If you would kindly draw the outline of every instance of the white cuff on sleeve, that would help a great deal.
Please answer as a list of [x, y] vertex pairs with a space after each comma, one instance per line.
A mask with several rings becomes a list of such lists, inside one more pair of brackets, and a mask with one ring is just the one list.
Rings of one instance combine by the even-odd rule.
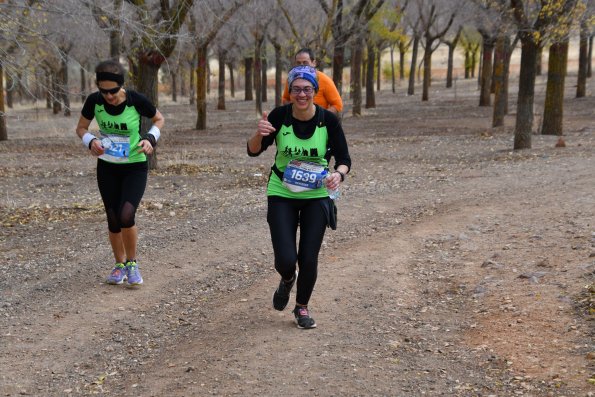
[[96, 139], [96, 137], [92, 134], [88, 132], [87, 132], [83, 135], [82, 140], [82, 142], [84, 146], [88, 149], [90, 144], [93, 139]]
[[154, 136], [155, 137], [155, 141], [158, 141], [160, 136], [160, 132], [159, 128], [154, 125], [153, 125], [148, 132], [148, 134], [150, 134]]

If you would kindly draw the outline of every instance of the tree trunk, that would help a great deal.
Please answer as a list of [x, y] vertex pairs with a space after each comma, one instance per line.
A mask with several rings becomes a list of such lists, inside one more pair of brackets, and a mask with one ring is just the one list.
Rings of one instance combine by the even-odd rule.
[[244, 58], [245, 68], [245, 101], [249, 101], [253, 100], [253, 67], [254, 59], [251, 57]]
[[453, 44], [448, 44], [448, 50], [447, 71], [446, 84], [446, 88], [452, 88], [453, 76], [453, 66], [454, 52], [456, 45], [456, 43], [451, 43]]
[[400, 57], [399, 64], [399, 76], [400, 80], [404, 80], [405, 76], [405, 57], [407, 49], [404, 44], [400, 43], [399, 44], [399, 59]]
[[[206, 67], [206, 91], [209, 95], [211, 88], [210, 80], [211, 76], [210, 63], [208, 62], [208, 58], [207, 56]], [[208, 55], [208, 54], [209, 53], [205, 54]]]
[[170, 71], [171, 87], [172, 102], [177, 102], [177, 75], [175, 71]]
[[61, 62], [60, 77], [61, 82], [60, 83], [60, 97], [64, 106], [64, 116], [69, 117], [71, 114], [70, 102], [68, 86], [69, 77], [68, 72], [68, 66], [66, 57], [63, 57]]
[[391, 73], [391, 83], [392, 93], [396, 93], [396, 80], [394, 62], [394, 46], [390, 46], [390, 53]]
[[[158, 107], [158, 74], [163, 58], [159, 56], [142, 56], [139, 58], [136, 82], [136, 90], [146, 96], [155, 107]], [[158, 164], [157, 157], [157, 147], [152, 154], [147, 156], [149, 169], [156, 169]], [[147, 132], [152, 124], [149, 118], [142, 117], [140, 133], [143, 134]]]
[[261, 46], [262, 50], [262, 53], [261, 57], [262, 61], [261, 72], [261, 93], [262, 103], [267, 102], [268, 100], [267, 90], [268, 86], [267, 71], [268, 65], [266, 51], [266, 45], [262, 45], [264, 46]]
[[335, 84], [340, 95], [342, 95], [342, 72], [344, 63], [345, 43], [336, 43], [333, 54], [333, 65], [332, 77]]
[[86, 77], [84, 68], [81, 65], [80, 70], [80, 80], [81, 88], [80, 86], [81, 96], [81, 102], [84, 103], [86, 99], [87, 95], [86, 94], [87, 90], [86, 83]]
[[549, 52], [548, 71], [548, 75], [544, 108], [541, 133], [545, 135], [563, 135], [563, 109], [564, 89], [568, 55], [568, 37], [564, 41], [552, 44]]
[[382, 52], [380, 49], [377, 53], [376, 58], [376, 90], [379, 91], [381, 90], [381, 85], [382, 67], [381, 58]]
[[578, 98], [586, 96], [586, 86], [588, 63], [588, 47], [589, 33], [587, 23], [583, 22], [581, 25], [579, 43], [579, 60], [578, 73], [577, 86], [576, 97]]
[[121, 40], [120, 31], [118, 30], [112, 30], [110, 33], [110, 58], [114, 60], [119, 61], [119, 59], [121, 51]]
[[433, 40], [426, 40], [423, 58], [424, 71], [423, 72], [422, 100], [423, 101], [428, 101], [429, 97], [429, 91], [431, 76], [431, 66], [432, 50], [431, 48]]
[[207, 114], [206, 110], [207, 106], [206, 98], [207, 94], [207, 69], [206, 65], [208, 61], [207, 56], [208, 44], [202, 44], [197, 47], [196, 88], [196, 99], [197, 115], [196, 130], [205, 130], [207, 125]]
[[4, 87], [4, 69], [3, 64], [4, 63], [0, 62], [0, 141], [4, 141], [8, 139], [7, 127], [6, 122], [6, 117], [4, 101], [4, 90], [1, 88]]
[[194, 58], [189, 64], [190, 68], [189, 73], [190, 71], [189, 78], [189, 104], [192, 105], [195, 103], [196, 96], [195, 89], [195, 76], [196, 72], [195, 67], [196, 61], [195, 63], [196, 53], [193, 58]]
[[590, 35], [589, 40], [588, 54], [587, 59], [588, 57], [587, 64], [587, 76], [588, 78], [592, 77], [592, 63], [593, 45], [593, 41], [594, 35]]
[[353, 100], [352, 103], [352, 114], [355, 116], [361, 116], [362, 93], [362, 89], [361, 84], [362, 78], [361, 74], [363, 54], [363, 39], [359, 33], [354, 44], [354, 52], [352, 55], [353, 59], [352, 74], [352, 86], [351, 91]]
[[479, 49], [479, 45], [476, 46], [476, 47], [472, 49], [471, 56], [471, 68], [470, 70], [471, 74], [471, 78], [474, 78], [477, 64], [477, 53]]
[[343, 33], [342, 28], [343, 24], [342, 20], [343, 12], [343, 0], [337, 0], [337, 6], [335, 16], [335, 18], [332, 29], [332, 34], [335, 42], [334, 44], [332, 66], [332, 77], [339, 94], [342, 95], [342, 83], [345, 52], [346, 38]]
[[51, 89], [52, 107], [52, 111], [54, 115], [60, 113], [62, 110], [62, 105], [59, 99], [60, 99], [59, 77], [52, 71], [51, 78], [52, 76], [51, 83]]
[[6, 75], [6, 105], [9, 109], [13, 108], [15, 87], [17, 83], [15, 82], [10, 73], [9, 73], [7, 74]]
[[161, 63], [152, 61], [141, 56], [139, 61], [136, 82], [136, 90], [146, 96], [154, 106], [158, 107], [158, 74]]
[[232, 62], [229, 62], [228, 65], [229, 74], [230, 78], [230, 94], [232, 98], [235, 98], [235, 85], [234, 70], [234, 66]]
[[534, 91], [535, 87], [536, 71], [536, 60], [538, 47], [532, 37], [524, 37], [521, 39], [522, 43], [521, 62], [519, 80], [519, 85], [514, 142], [514, 150], [527, 149], [531, 149], [531, 139], [533, 120]]
[[258, 115], [262, 115], [262, 72], [261, 53], [264, 37], [256, 37], [255, 40], [254, 68], [254, 76], [255, 98], [255, 108]]
[[119, 57], [121, 52], [122, 45], [120, 24], [120, 20], [121, 12], [123, 4], [123, 0], [113, 0], [114, 8], [114, 12], [115, 18], [112, 18], [112, 24], [109, 36], [110, 38], [110, 58], [114, 60], [119, 61]]
[[187, 96], [186, 74], [182, 63], [177, 64], [177, 69], [180, 77], [179, 80], [179, 88], [180, 96], [184, 97]]
[[464, 56], [464, 77], [465, 79], [469, 79], [471, 75], [471, 52], [469, 49], [465, 49]]
[[218, 59], [218, 99], [217, 110], [226, 110], [225, 99], [225, 67], [226, 55], [224, 50], [219, 50]]
[[365, 108], [376, 108], [375, 102], [374, 83], [374, 77], [376, 56], [376, 52], [374, 46], [371, 42], [369, 42], [367, 47], [368, 51], [368, 55], [366, 75], [366, 99]]
[[480, 97], [479, 106], [491, 106], [491, 90], [492, 70], [493, 64], [492, 59], [494, 47], [494, 42], [493, 38], [483, 34], [482, 64], [480, 80]]
[[52, 82], [53, 78], [52, 77], [51, 72], [48, 67], [45, 71], [45, 84], [46, 88], [45, 92], [46, 104], [46, 109], [52, 109]]
[[361, 73], [362, 78], [361, 83], [362, 89], [364, 89], [366, 88], [367, 78], [367, 62], [368, 60], [367, 55], [367, 51], [365, 51], [364, 53], [363, 51], [362, 62], [362, 75]]
[[499, 127], [504, 125], [504, 118], [508, 111], [508, 82], [507, 78], [511, 47], [510, 39], [506, 34], [502, 34], [497, 37], [494, 55], [494, 73], [493, 77], [494, 85], [494, 103], [492, 127]]
[[419, 36], [415, 35], [414, 38], [411, 58], [411, 62], [409, 78], [408, 86], [407, 95], [414, 95], [415, 75], [415, 71], [417, 63], [417, 56], [419, 44]]
[[275, 107], [282, 106], [282, 96], [283, 90], [282, 75], [283, 67], [282, 50], [281, 46], [277, 43], [274, 44], [275, 60]]

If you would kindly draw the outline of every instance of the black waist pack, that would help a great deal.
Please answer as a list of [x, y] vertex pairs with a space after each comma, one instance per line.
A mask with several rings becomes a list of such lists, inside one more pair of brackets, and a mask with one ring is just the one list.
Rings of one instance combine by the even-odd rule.
[[337, 226], [337, 208], [335, 202], [329, 198], [325, 200], [321, 200], [321, 204], [323, 207], [327, 220], [327, 226], [331, 228], [332, 230], [336, 230]]

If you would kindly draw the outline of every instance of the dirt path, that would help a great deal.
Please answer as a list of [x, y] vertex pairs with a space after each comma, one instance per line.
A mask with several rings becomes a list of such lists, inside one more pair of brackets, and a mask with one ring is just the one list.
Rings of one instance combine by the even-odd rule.
[[[265, 217], [264, 183], [270, 158], [247, 159], [242, 143], [249, 113], [242, 102], [230, 104], [239, 108], [223, 128], [202, 133], [172, 132], [162, 146], [160, 171], [152, 175], [143, 206], [139, 212], [141, 263], [146, 284], [136, 291], [102, 283], [111, 260], [105, 244], [104, 225], [93, 177], [93, 163], [67, 135], [54, 138], [56, 150], [74, 154], [58, 162], [50, 160], [41, 142], [18, 138], [0, 146], [1, 178], [11, 194], [2, 199], [0, 287], [0, 395], [58, 396], [98, 394], [143, 396], [262, 395], [376, 396], [399, 395], [526, 395], [583, 396], [593, 392], [593, 320], [589, 310], [595, 265], [595, 136], [587, 114], [595, 104], [591, 98], [567, 107], [576, 121], [568, 127], [566, 149], [554, 149], [555, 137], [534, 136], [534, 150], [510, 153], [511, 136], [507, 130], [486, 134], [484, 117], [472, 101], [461, 100], [460, 110], [468, 119], [455, 118], [438, 100], [422, 108], [411, 100], [398, 100], [404, 116], [394, 120], [394, 103], [385, 100], [367, 119], [345, 118], [355, 167], [339, 203], [339, 230], [327, 233], [320, 260], [319, 279], [310, 305], [319, 327], [305, 332], [294, 327], [289, 307], [282, 314], [271, 309], [271, 296], [277, 282]], [[25, 146], [32, 160], [23, 165], [18, 159]], [[431, 119], [442, 133], [420, 126]], [[221, 147], [237, 163], [221, 161]]]

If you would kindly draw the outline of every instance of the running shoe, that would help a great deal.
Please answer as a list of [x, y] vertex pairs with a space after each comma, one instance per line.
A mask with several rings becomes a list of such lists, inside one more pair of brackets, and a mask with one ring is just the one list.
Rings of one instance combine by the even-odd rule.
[[127, 276], [126, 266], [122, 263], [116, 263], [115, 267], [113, 269], [110, 274], [107, 278], [106, 282], [109, 284], [118, 285], [122, 284], [124, 280]]
[[287, 305], [289, 301], [290, 295], [291, 290], [297, 278], [297, 271], [293, 277], [290, 281], [286, 281], [281, 278], [281, 280], [278, 287], [275, 291], [273, 295], [273, 306], [276, 310], [280, 311], [284, 310]]
[[296, 306], [293, 311], [295, 318], [296, 323], [298, 328], [303, 329], [307, 329], [316, 328], [316, 324], [314, 319], [310, 315], [308, 308], [305, 306]]
[[126, 269], [128, 285], [132, 286], [139, 285], [143, 283], [143, 280], [139, 270], [138, 265], [135, 260], [131, 261], [127, 261], [126, 264]]

